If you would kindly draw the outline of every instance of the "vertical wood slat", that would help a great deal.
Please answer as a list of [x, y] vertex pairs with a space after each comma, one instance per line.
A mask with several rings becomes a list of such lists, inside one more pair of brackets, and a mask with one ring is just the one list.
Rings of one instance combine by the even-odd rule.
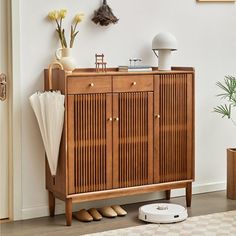
[[161, 107], [160, 100], [161, 89], [160, 84], [160, 75], [158, 75], [154, 77], [154, 158], [153, 163], [154, 179], [154, 183], [156, 183], [160, 182], [160, 173], [159, 169], [160, 163], [160, 150], [162, 147], [162, 145], [160, 145], [160, 136], [161, 134], [159, 126], [160, 122], [160, 113], [161, 115], [160, 108]]
[[[154, 110], [154, 116], [155, 120], [154, 127], [155, 132], [154, 143], [154, 181], [155, 183], [181, 180], [193, 178], [193, 134], [193, 79], [191, 74], [173, 74], [171, 75], [159, 75], [155, 76], [154, 85], [154, 96], [155, 101]], [[159, 114], [161, 119], [155, 119]], [[156, 167], [160, 171], [155, 171]]]
[[119, 146], [117, 135], [116, 137], [114, 137], [114, 134], [116, 134], [116, 136], [119, 132], [119, 123], [117, 123], [121, 121], [115, 121], [115, 118], [119, 117], [118, 98], [118, 94], [113, 94], [113, 123], [112, 121], [113, 125], [113, 188], [118, 188], [119, 186], [118, 182], [119, 170], [117, 167], [119, 166], [119, 155], [120, 155], [118, 146]]
[[[106, 94], [106, 114], [105, 118], [106, 122], [106, 138], [105, 136], [106, 142], [106, 146], [107, 148], [105, 150], [106, 155], [103, 156], [106, 156], [106, 178], [107, 188], [110, 189], [112, 188], [113, 184], [113, 179], [112, 172], [113, 174], [112, 167], [112, 160], [113, 162], [112, 153], [112, 122], [108, 119], [112, 118], [112, 94]], [[105, 146], [104, 147], [105, 149]]]
[[68, 175], [69, 173], [68, 179], [69, 177], [68, 186], [68, 192], [71, 194], [76, 192], [75, 186], [76, 186], [74, 181], [75, 179], [75, 169], [74, 171], [75, 165], [74, 167], [75, 159], [75, 146], [74, 139], [75, 141], [74, 126], [74, 116], [75, 112], [74, 101], [74, 96], [69, 95], [67, 100], [68, 104], [68, 139], [72, 141], [72, 142], [69, 143], [68, 148], [68, 157], [71, 161], [68, 164]]
[[195, 176], [194, 169], [194, 146], [193, 144], [195, 143], [194, 138], [195, 140], [194, 133], [194, 106], [192, 105], [194, 102], [194, 80], [193, 75], [188, 74], [186, 80], [187, 78], [187, 93], [186, 95], [188, 99], [186, 104], [187, 108], [186, 114], [187, 116], [187, 131], [188, 129], [187, 138], [187, 178], [191, 178], [194, 179], [194, 174]]
[[148, 95], [148, 97], [147, 104], [145, 104], [146, 110], [147, 108], [148, 115], [147, 119], [148, 129], [148, 164], [147, 162], [148, 170], [148, 183], [151, 184], [153, 183], [153, 92], [149, 92]]
[[120, 117], [119, 122], [114, 121], [113, 128], [113, 164], [114, 168], [113, 175], [113, 183], [114, 187], [127, 187], [153, 183], [153, 110], [153, 92], [139, 92], [127, 93], [118, 93], [113, 95], [113, 112], [114, 117]]
[[68, 95], [68, 117], [70, 126], [68, 128], [68, 134], [71, 141], [68, 147], [69, 149], [68, 154], [69, 182], [69, 194], [102, 190], [112, 188], [112, 141], [111, 137], [112, 129], [112, 122], [108, 122], [107, 116], [112, 116], [112, 94], [83, 94], [81, 95]]

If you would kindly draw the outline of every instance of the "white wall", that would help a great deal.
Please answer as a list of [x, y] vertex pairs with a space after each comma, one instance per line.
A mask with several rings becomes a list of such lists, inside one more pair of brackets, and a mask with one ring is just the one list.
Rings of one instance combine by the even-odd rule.
[[[198, 192], [221, 189], [225, 187], [226, 164], [225, 149], [235, 145], [233, 126], [226, 120], [222, 120], [215, 114], [211, 112], [217, 101], [215, 95], [217, 91], [215, 84], [217, 80], [223, 79], [224, 75], [235, 74], [236, 62], [236, 13], [235, 4], [229, 3], [199, 3], [194, 0], [151, 0], [147, 1], [141, 0], [108, 0], [109, 4], [120, 19], [119, 24], [104, 28], [97, 26], [90, 21], [93, 11], [100, 5], [100, 0], [89, 1], [85, 0], [59, 0], [55, 1], [41, 0], [21, 0], [21, 83], [22, 105], [22, 171], [23, 217], [25, 218], [41, 216], [47, 214], [47, 193], [45, 189], [44, 166], [44, 152], [38, 127], [28, 100], [29, 95], [43, 88], [43, 69], [48, 66], [55, 51], [59, 45], [54, 32], [55, 26], [44, 18], [51, 9], [68, 8], [70, 20], [76, 12], [83, 11], [86, 15], [86, 19], [80, 26], [80, 32], [74, 47], [74, 55], [80, 67], [94, 67], [94, 53], [103, 51], [109, 66], [126, 65], [130, 57], [142, 57], [145, 64], [156, 65], [156, 60], [151, 50], [151, 40], [159, 31], [171, 31], [179, 41], [179, 49], [173, 56], [174, 65], [189, 66], [194, 66], [196, 70], [196, 179], [194, 191]], [[156, 194], [149, 194], [142, 198], [132, 198], [122, 199], [122, 203], [153, 198]], [[105, 202], [87, 204], [86, 206], [101, 205]]]

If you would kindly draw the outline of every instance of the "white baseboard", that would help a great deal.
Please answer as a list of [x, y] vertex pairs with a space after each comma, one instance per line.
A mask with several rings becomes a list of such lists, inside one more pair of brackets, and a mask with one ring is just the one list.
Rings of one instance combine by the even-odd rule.
[[[78, 209], [96, 207], [94, 208], [98, 208], [104, 206], [117, 204], [120, 205], [128, 204], [132, 203], [149, 201], [153, 200], [162, 199], [164, 196], [163, 192], [155, 192], [157, 193], [152, 193], [133, 196], [124, 197], [111, 199], [107, 200], [103, 200], [90, 202], [78, 204], [74, 204], [73, 209], [73, 211], [77, 211]], [[218, 191], [227, 189], [226, 188], [226, 182], [214, 182], [216, 183], [193, 184], [193, 194], [197, 194]], [[41, 217], [48, 216], [49, 214], [49, 210], [47, 205], [43, 206], [41, 206], [29, 208], [26, 208], [22, 209], [22, 219], [28, 219]], [[64, 210], [65, 206], [64, 203], [60, 201], [56, 201], [56, 214], [62, 214], [66, 211]], [[185, 190], [183, 189], [176, 189], [171, 192], [171, 197], [176, 197], [185, 195]]]

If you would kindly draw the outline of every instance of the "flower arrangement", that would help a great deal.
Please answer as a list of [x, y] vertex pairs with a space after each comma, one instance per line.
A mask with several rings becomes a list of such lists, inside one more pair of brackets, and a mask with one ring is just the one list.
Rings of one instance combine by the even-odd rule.
[[[48, 15], [48, 19], [51, 21], [55, 21], [57, 27], [56, 30], [58, 34], [62, 49], [63, 48], [68, 48], [67, 40], [66, 39], [65, 34], [65, 30], [62, 26], [63, 20], [63, 18], [64, 20], [67, 14], [67, 10], [66, 9], [63, 9], [59, 10], [54, 10], [49, 12]], [[83, 13], [79, 13], [75, 15], [73, 21], [71, 25], [70, 40], [70, 42], [69, 47], [72, 48], [73, 47], [75, 38], [79, 32], [77, 29], [78, 24], [83, 20], [84, 16], [84, 14]]]

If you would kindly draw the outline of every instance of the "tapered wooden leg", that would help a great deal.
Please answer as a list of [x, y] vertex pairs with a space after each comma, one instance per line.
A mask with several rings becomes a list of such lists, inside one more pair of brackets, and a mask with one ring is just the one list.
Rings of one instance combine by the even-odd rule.
[[67, 200], [66, 198], [66, 224], [67, 226], [71, 226], [72, 222], [72, 198], [68, 198]]
[[192, 193], [192, 183], [187, 183], [186, 192], [186, 203], [187, 207], [191, 207]]
[[55, 213], [55, 198], [52, 192], [49, 191], [49, 212], [51, 217], [54, 217]]
[[166, 199], [166, 200], [170, 200], [171, 194], [171, 190], [167, 190], [165, 191]]

